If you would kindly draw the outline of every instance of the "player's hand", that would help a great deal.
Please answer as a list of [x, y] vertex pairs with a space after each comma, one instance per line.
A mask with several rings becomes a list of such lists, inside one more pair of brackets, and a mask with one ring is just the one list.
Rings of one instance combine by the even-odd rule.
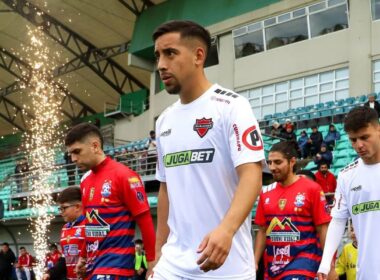
[[323, 273], [317, 273], [318, 280], [327, 280], [327, 275]]
[[229, 253], [231, 246], [233, 235], [233, 233], [229, 231], [222, 226], [218, 226], [217, 228], [205, 236], [198, 248], [197, 253], [203, 253], [197, 261], [197, 264], [200, 265], [200, 269], [206, 272], [211, 270], [215, 270], [222, 266], [226, 259]]
[[46, 273], [44, 273], [42, 277], [42, 280], [46, 280], [50, 279], [50, 275]]
[[150, 277], [153, 273], [153, 269], [157, 262], [157, 260], [152, 262], [147, 262], [148, 267], [147, 268], [146, 278], [144, 279], [149, 279]]
[[85, 278], [86, 274], [86, 259], [81, 257], [80, 257], [77, 264], [76, 265], [74, 270], [78, 277], [79, 278]]

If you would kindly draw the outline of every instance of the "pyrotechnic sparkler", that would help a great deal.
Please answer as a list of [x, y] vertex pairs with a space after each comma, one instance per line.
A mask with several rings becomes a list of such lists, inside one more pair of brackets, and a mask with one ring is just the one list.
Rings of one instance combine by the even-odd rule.
[[57, 66], [56, 62], [60, 52], [53, 52], [47, 47], [45, 43], [47, 39], [44, 35], [42, 29], [38, 28], [27, 27], [30, 43], [23, 47], [27, 54], [25, 60], [32, 68], [27, 87], [31, 90], [27, 92], [29, 104], [23, 107], [33, 113], [35, 118], [28, 121], [29, 133], [25, 133], [24, 147], [29, 157], [31, 173], [29, 179], [32, 189], [32, 194], [30, 198], [32, 209], [33, 217], [31, 217], [31, 229], [34, 242], [34, 248], [38, 262], [37, 267], [35, 270], [37, 279], [42, 279], [42, 277], [48, 245], [49, 224], [54, 217], [53, 212], [51, 193], [55, 185], [53, 173], [55, 169], [55, 153], [62, 145], [63, 136], [60, 127], [62, 116], [60, 109], [63, 93], [52, 82], [53, 77], [52, 70]]

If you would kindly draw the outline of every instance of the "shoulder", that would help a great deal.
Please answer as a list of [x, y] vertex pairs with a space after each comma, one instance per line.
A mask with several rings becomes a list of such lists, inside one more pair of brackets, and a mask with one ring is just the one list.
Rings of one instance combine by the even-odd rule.
[[[302, 177], [300, 177], [298, 181], [298, 185], [302, 186], [303, 189], [308, 190], [312, 192], [320, 192], [321, 190], [321, 186], [316, 182], [310, 179]], [[317, 172], [315, 175], [317, 176]]]
[[88, 171], [83, 175], [81, 179], [81, 183], [85, 181], [85, 179], [89, 177], [92, 173], [92, 171], [90, 170]]
[[247, 99], [232, 90], [220, 86], [220, 85], [216, 84], [215, 83], [210, 90], [210, 98], [211, 102], [215, 102], [215, 104], [219, 104], [220, 106], [229, 107], [238, 106], [244, 104], [249, 104]]
[[265, 194], [270, 192], [276, 189], [277, 188], [277, 184], [275, 181], [274, 183], [262, 187], [262, 191], [261, 194]]
[[360, 164], [361, 159], [356, 159], [356, 160], [349, 164], [344, 167], [339, 173], [338, 178], [341, 177], [349, 177], [354, 173], [355, 173], [358, 168]]
[[156, 122], [156, 126], [158, 127], [168, 115], [169, 115], [174, 111], [177, 106], [179, 101], [177, 101], [168, 107], [161, 113]]

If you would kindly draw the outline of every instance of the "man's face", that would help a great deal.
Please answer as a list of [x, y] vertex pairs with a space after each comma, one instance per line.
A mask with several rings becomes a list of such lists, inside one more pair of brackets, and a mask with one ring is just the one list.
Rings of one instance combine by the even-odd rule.
[[181, 39], [180, 33], [176, 32], [170, 32], [172, 33], [167, 33], [159, 37], [155, 42], [155, 53], [158, 71], [168, 93], [173, 94], [179, 94], [185, 85], [187, 81], [193, 77], [195, 69], [195, 61], [196, 59], [195, 50], [191, 47], [188, 39]]
[[374, 96], [370, 96], [368, 97], [369, 101], [370, 102], [374, 102], [375, 101], [375, 97]]
[[2, 245], [2, 250], [3, 252], [7, 252], [9, 249], [9, 247], [5, 245]]
[[88, 170], [95, 166], [95, 162], [95, 154], [96, 148], [94, 145], [93, 141], [90, 139], [84, 139], [86, 140], [74, 142], [73, 144], [67, 147], [67, 150], [72, 160], [77, 166], [79, 168], [82, 170]]
[[288, 159], [285, 158], [282, 153], [278, 152], [270, 152], [269, 154], [267, 163], [275, 181], [278, 182], [285, 182], [292, 172], [293, 166]]
[[25, 255], [27, 253], [26, 250], [27, 249], [20, 249], [20, 255]]
[[324, 153], [325, 153], [327, 149], [326, 146], [321, 146], [321, 152]]
[[321, 164], [319, 169], [322, 174], [326, 174], [328, 170], [328, 166], [325, 164]]
[[369, 123], [368, 126], [359, 130], [354, 132], [352, 131], [347, 132], [352, 145], [358, 155], [362, 158], [365, 163], [375, 163], [378, 161], [380, 150], [380, 125]]

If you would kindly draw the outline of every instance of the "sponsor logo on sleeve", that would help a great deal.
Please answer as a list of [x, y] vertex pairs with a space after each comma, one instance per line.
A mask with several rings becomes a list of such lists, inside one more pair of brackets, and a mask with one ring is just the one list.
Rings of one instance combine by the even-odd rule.
[[140, 202], [144, 202], [144, 196], [142, 192], [138, 191], [136, 193], [137, 200]]
[[202, 138], [207, 134], [209, 130], [213, 128], [213, 123], [212, 118], [207, 119], [203, 117], [202, 119], [196, 119], [196, 122], [193, 127], [193, 130], [197, 132], [198, 135]]
[[139, 188], [142, 187], [142, 184], [139, 178], [137, 177], [132, 177], [128, 179], [129, 185], [130, 183], [130, 188], [133, 189]]
[[215, 153], [215, 149], [211, 148], [209, 149], [200, 149], [183, 151], [174, 153], [166, 154], [163, 159], [165, 167], [173, 167], [191, 164], [205, 163], [209, 163], [213, 161], [214, 153]]
[[235, 134], [236, 140], [236, 144], [238, 152], [239, 151], [241, 151], [241, 146], [240, 135], [239, 130], [236, 124], [233, 124], [233, 129]]
[[169, 136], [171, 133], [171, 129], [170, 128], [166, 130], [162, 132], [161, 132], [160, 136], [163, 137]]
[[242, 141], [243, 143], [248, 149], [256, 151], [264, 149], [263, 148], [263, 143], [260, 136], [258, 131], [256, 128], [256, 126], [253, 126], [244, 131], [242, 138]]
[[352, 206], [352, 213], [355, 215], [373, 211], [379, 211], [380, 209], [380, 200], [376, 200], [378, 201], [371, 201], [365, 202], [358, 204]]

